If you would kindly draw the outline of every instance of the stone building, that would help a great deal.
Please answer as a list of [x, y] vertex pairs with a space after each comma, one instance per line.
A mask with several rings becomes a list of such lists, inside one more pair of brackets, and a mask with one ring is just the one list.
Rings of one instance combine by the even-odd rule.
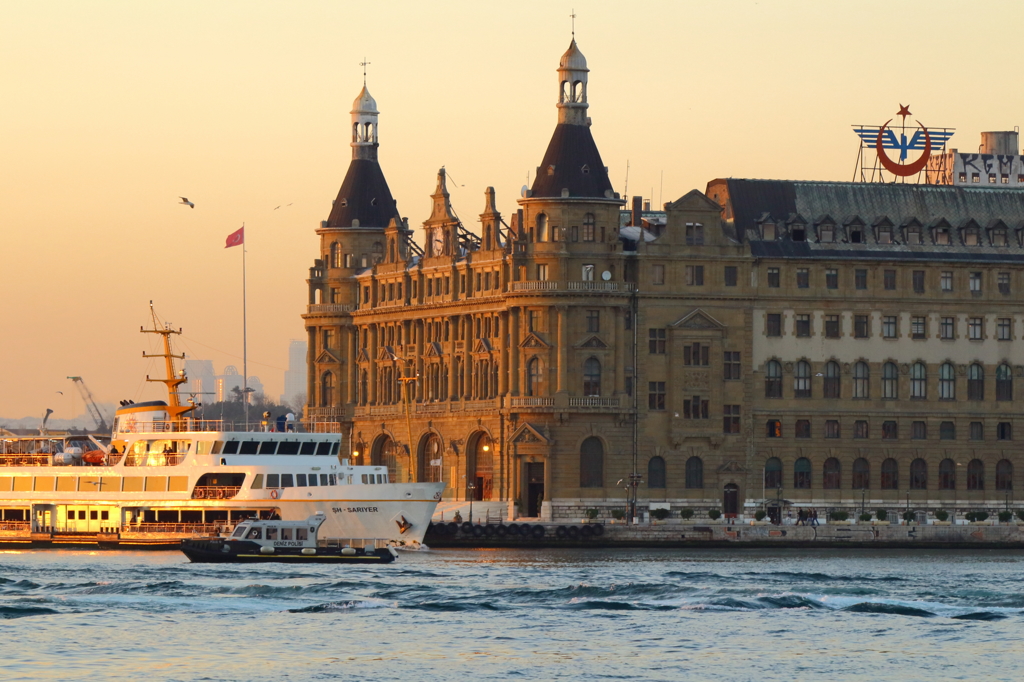
[[663, 218], [619, 226], [625, 201], [614, 190], [590, 129], [587, 62], [574, 41], [558, 65], [558, 121], [533, 183], [507, 221], [497, 212], [494, 188], [486, 188], [478, 231], [464, 226], [452, 204], [441, 169], [419, 248], [395, 204], [377, 159], [379, 111], [365, 87], [352, 107], [352, 162], [320, 236], [320, 253], [309, 273], [307, 420], [341, 423], [350, 457], [385, 465], [401, 480], [444, 480], [447, 498], [517, 502], [522, 515], [572, 519], [587, 508], [620, 509], [632, 471], [639, 472], [638, 505], [745, 513], [790, 503], [827, 507], [909, 503], [920, 509], [1001, 503], [1021, 472], [1010, 446], [1017, 423], [1012, 383], [1021, 376], [1023, 321], [1015, 293], [1024, 287], [1024, 192], [1012, 189], [722, 179], [665, 205]]

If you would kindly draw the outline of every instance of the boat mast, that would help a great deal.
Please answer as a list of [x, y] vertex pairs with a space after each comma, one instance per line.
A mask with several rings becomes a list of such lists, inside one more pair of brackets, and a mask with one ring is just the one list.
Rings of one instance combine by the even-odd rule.
[[173, 330], [166, 324], [161, 327], [158, 322], [153, 307], [152, 300], [150, 302], [153, 329], [140, 328], [140, 333], [152, 333], [159, 334], [162, 338], [164, 352], [156, 354], [143, 353], [143, 358], [164, 358], [166, 379], [151, 379], [148, 374], [145, 381], [165, 384], [168, 392], [168, 411], [171, 421], [179, 421], [183, 415], [195, 409], [194, 405], [186, 406], [181, 405], [177, 389], [182, 384], [188, 382], [184, 369], [179, 370], [176, 376], [173, 361], [177, 359], [184, 360], [185, 355], [175, 355], [171, 353], [170, 338], [171, 334], [181, 334], [183, 330]]

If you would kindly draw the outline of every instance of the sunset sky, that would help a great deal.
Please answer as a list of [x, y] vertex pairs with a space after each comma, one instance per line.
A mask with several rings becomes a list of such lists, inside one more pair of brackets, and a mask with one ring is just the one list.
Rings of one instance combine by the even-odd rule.
[[[249, 283], [249, 367], [275, 399], [282, 391], [289, 339], [304, 338], [305, 277], [318, 251], [315, 229], [328, 214], [350, 159], [348, 112], [362, 85], [361, 60], [368, 59], [368, 84], [380, 111], [380, 161], [402, 214], [416, 227], [428, 216], [437, 168], [447, 167], [454, 206], [469, 227], [476, 228], [486, 186], [496, 187], [499, 209], [507, 216], [540, 161], [556, 121], [557, 61], [570, 42], [570, 12], [576, 8], [576, 37], [590, 67], [589, 95], [593, 132], [617, 192], [623, 192], [629, 162], [629, 193], [666, 203], [720, 176], [850, 181], [859, 144], [850, 124], [882, 124], [904, 103], [924, 125], [958, 129], [949, 146], [974, 150], [982, 130], [1009, 130], [1024, 121], [1024, 94], [1018, 84], [1024, 2], [683, 1], [615, 3], [586, 1], [504, 2], [15, 2], [0, 2], [0, 282], [0, 417], [18, 418], [54, 409], [56, 419], [83, 411], [67, 375], [82, 375], [100, 401], [162, 397], [160, 387], [143, 383], [161, 369], [140, 356], [154, 341], [136, 330], [148, 321], [150, 299], [161, 317], [184, 329], [183, 352], [242, 368], [241, 249], [224, 249], [224, 237], [246, 223]], [[178, 204], [180, 194], [195, 202], [195, 209]]]

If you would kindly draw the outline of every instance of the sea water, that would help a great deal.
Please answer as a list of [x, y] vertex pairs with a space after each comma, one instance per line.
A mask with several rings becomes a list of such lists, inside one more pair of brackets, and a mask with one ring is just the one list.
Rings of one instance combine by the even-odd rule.
[[460, 680], [929, 680], [1021, 680], [1024, 673], [1024, 553], [1013, 551], [722, 550], [446, 550], [403, 552], [395, 564], [376, 566], [190, 564], [178, 552], [0, 551], [0, 679], [7, 680]]

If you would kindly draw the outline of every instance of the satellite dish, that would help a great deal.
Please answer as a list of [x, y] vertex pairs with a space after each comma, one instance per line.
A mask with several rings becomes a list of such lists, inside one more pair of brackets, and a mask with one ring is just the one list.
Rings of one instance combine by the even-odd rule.
[[528, 189], [527, 185], [523, 185], [521, 189], [521, 195], [524, 199], [525, 198], [527, 197]]
[[606, 270], [602, 272], [601, 276], [604, 281], [610, 281], [612, 276], [611, 272]]

